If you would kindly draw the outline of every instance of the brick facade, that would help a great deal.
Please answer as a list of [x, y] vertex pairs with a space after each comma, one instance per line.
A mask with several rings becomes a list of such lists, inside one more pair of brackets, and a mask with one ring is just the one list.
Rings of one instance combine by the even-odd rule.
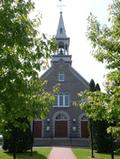
[[[49, 113], [48, 117], [44, 122], [44, 137], [55, 137], [54, 131], [55, 120], [54, 118], [56, 113], [60, 112], [67, 113], [69, 117], [68, 118], [68, 137], [75, 138], [79, 138], [81, 133], [80, 132], [80, 115], [84, 114], [84, 112], [77, 106], [73, 104], [77, 101], [80, 101], [80, 96], [79, 98], [78, 93], [87, 89], [88, 89], [88, 84], [85, 79], [78, 74], [71, 66], [71, 65], [67, 63], [62, 60], [61, 60], [56, 63], [52, 63], [52, 67], [42, 76], [42, 78], [48, 81], [47, 87], [47, 91], [52, 91], [53, 87], [59, 83], [60, 85], [60, 93], [68, 93], [70, 97], [70, 102], [69, 107], [53, 107], [51, 111]], [[59, 72], [63, 72], [65, 77], [63, 78], [65, 78], [63, 82], [59, 82], [58, 80], [58, 76]], [[48, 125], [50, 128], [49, 132], [48, 130], [47, 132], [46, 128]], [[75, 131], [73, 127], [77, 127]], [[50, 121], [47, 121], [47, 119], [50, 119]]]

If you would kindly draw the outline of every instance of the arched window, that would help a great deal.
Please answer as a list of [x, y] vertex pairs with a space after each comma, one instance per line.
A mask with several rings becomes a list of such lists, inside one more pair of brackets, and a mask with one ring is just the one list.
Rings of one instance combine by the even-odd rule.
[[59, 43], [59, 48], [64, 48], [64, 44], [61, 40]]
[[63, 113], [59, 113], [56, 117], [55, 119], [58, 120], [67, 120], [67, 116]]
[[87, 121], [87, 119], [85, 115], [84, 114], [81, 118], [82, 121]]

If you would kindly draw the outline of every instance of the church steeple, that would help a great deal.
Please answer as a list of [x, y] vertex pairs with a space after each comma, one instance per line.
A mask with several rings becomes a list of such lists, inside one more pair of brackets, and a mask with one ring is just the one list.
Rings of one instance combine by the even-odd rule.
[[65, 28], [63, 18], [62, 12], [60, 12], [59, 24], [58, 25], [56, 37], [57, 42], [58, 46], [57, 54], [64, 55], [69, 55], [69, 45], [70, 39], [71, 38], [67, 37]]
[[62, 12], [60, 12], [59, 24], [58, 25], [57, 31], [56, 38], [67, 38], [66, 33], [66, 32], [63, 19]]
[[[63, 61], [68, 64], [71, 65], [72, 61], [71, 60], [71, 55], [69, 55], [69, 48], [70, 38], [68, 37], [67, 36], [65, 27], [63, 17], [62, 11], [60, 11], [60, 14], [58, 26], [57, 30], [56, 37], [55, 37], [57, 42], [58, 48], [56, 52], [52, 57], [51, 64], [52, 62], [52, 66], [53, 65], [62, 60]], [[60, 0], [59, 0], [60, 2], [62, 1]]]

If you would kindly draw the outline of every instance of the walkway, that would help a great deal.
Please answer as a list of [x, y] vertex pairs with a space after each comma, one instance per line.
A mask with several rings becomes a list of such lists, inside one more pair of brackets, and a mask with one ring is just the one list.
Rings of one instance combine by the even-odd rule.
[[53, 147], [51, 151], [48, 159], [76, 159], [76, 158], [71, 149], [72, 148], [64, 147]]

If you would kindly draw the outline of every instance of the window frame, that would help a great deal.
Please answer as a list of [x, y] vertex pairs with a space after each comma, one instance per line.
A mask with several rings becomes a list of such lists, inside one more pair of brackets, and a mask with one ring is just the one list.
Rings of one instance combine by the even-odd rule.
[[58, 76], [58, 81], [60, 82], [64, 82], [65, 78], [65, 77], [64, 73], [59, 73]]
[[[69, 104], [70, 99], [68, 94], [65, 94], [64, 97], [64, 103], [66, 107], [69, 106], [70, 102]], [[67, 98], [67, 105], [66, 102], [66, 96]]]
[[[58, 101], [54, 104], [54, 107], [59, 107], [60, 108], [60, 107], [70, 107], [70, 97], [69, 94], [58, 94], [58, 95], [55, 95], [55, 97], [56, 98], [55, 101]], [[62, 102], [60, 103], [60, 98], [62, 97]], [[67, 104], [66, 104], [66, 96], [68, 101], [67, 101]], [[62, 104], [61, 104], [62, 103]], [[56, 105], [57, 104], [57, 105]]]

